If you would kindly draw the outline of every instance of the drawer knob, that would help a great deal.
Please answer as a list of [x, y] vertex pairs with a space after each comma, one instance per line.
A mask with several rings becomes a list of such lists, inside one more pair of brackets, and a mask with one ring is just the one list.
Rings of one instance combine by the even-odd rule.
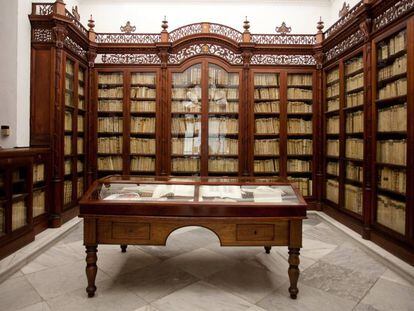
[[254, 234], [257, 235], [257, 230], [254, 230]]

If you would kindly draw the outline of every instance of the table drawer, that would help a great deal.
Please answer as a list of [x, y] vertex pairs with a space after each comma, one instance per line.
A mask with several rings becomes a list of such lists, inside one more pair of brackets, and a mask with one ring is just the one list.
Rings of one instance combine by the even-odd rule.
[[148, 240], [150, 237], [150, 225], [148, 224], [137, 223], [127, 222], [112, 222], [112, 239], [129, 239]]
[[238, 224], [236, 231], [236, 237], [238, 241], [269, 241], [274, 240], [275, 232], [273, 224]]

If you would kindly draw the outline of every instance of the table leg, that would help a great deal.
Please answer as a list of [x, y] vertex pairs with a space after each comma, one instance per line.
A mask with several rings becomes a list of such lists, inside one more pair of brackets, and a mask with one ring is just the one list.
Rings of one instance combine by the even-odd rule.
[[125, 244], [121, 245], [120, 246], [123, 254], [124, 253], [125, 253], [127, 249], [127, 246], [129, 245], [123, 245]]
[[271, 248], [271, 246], [264, 246], [266, 253], [266, 254], [270, 254]]
[[88, 297], [93, 297], [95, 293], [96, 289], [95, 282], [97, 271], [97, 264], [96, 266], [97, 258], [97, 245], [93, 245], [91, 246], [86, 246], [86, 255], [87, 253], [86, 260], [87, 265], [86, 268], [86, 272], [88, 283], [86, 290], [88, 294]]
[[300, 248], [293, 248], [289, 247], [289, 256], [288, 260], [289, 264], [288, 275], [289, 275], [290, 283], [289, 292], [292, 299], [296, 299], [297, 297], [298, 291], [297, 284], [300, 272], [298, 267], [300, 262], [299, 257], [300, 252]]

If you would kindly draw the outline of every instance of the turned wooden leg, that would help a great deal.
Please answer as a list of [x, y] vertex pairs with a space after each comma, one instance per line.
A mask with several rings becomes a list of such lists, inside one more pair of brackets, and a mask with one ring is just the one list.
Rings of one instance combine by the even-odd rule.
[[289, 266], [288, 273], [290, 281], [290, 283], [289, 292], [292, 299], [296, 299], [297, 298], [298, 290], [297, 285], [300, 272], [298, 267], [300, 262], [299, 257], [300, 252], [300, 248], [290, 248], [289, 246], [289, 260], [288, 258]]
[[266, 254], [270, 254], [271, 248], [271, 246], [264, 246]]
[[96, 289], [95, 282], [97, 271], [97, 264], [96, 266], [97, 258], [97, 245], [92, 245], [94, 246], [86, 246], [86, 255], [87, 253], [86, 260], [87, 265], [86, 268], [86, 272], [88, 283], [86, 290], [88, 294], [88, 297], [93, 297], [95, 293]]
[[125, 244], [121, 245], [120, 246], [123, 254], [124, 253], [125, 253], [127, 249], [127, 246], [129, 245], [123, 245]]

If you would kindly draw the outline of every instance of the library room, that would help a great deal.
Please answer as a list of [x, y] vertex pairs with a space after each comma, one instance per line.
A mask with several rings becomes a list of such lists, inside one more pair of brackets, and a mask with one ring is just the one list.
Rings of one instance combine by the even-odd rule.
[[414, 0], [13, 0], [0, 0], [0, 69], [0, 311], [98, 310], [155, 311], [274, 311], [278, 310], [353, 311], [414, 311]]

